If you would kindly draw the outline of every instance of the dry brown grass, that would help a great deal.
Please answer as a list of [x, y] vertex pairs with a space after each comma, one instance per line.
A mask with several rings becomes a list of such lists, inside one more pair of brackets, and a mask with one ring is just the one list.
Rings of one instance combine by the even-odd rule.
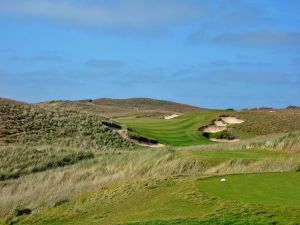
[[189, 112], [202, 110], [200, 108], [193, 106], [178, 103], [169, 101], [144, 98], [115, 99], [105, 98], [92, 100], [70, 101], [54, 101], [38, 103], [42, 107], [53, 109], [58, 109], [73, 110], [95, 114], [97, 114], [106, 117], [119, 117], [136, 115], [137, 116], [160, 116], [168, 114]]

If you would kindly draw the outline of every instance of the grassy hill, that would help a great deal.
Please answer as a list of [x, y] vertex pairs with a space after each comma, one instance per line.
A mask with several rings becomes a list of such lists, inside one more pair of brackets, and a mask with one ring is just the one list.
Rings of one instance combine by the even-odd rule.
[[103, 124], [104, 118], [99, 116], [82, 113], [76, 111], [56, 110], [54, 111], [46, 110], [40, 107], [24, 103], [17, 102], [4, 99], [0, 99], [0, 144], [9, 144], [13, 143], [20, 144], [46, 144], [54, 146], [62, 146], [103, 150], [107, 148], [132, 148], [134, 145], [121, 138], [118, 134]]
[[201, 110], [201, 108], [184, 104], [177, 103], [169, 101], [144, 98], [115, 99], [105, 98], [101, 98], [99, 99], [91, 100], [68, 101], [54, 101], [38, 103], [38, 105], [45, 107], [59, 109], [63, 108], [69, 110], [82, 111], [97, 114], [106, 117], [116, 117], [137, 115], [144, 116], [160, 116], [168, 114], [178, 113], [182, 113]]
[[132, 143], [127, 141], [122, 138], [114, 131], [103, 124], [104, 119], [98, 116], [85, 114], [72, 111], [50, 111], [29, 104], [6, 99], [0, 99], [0, 180], [4, 180], [50, 169], [64, 166], [76, 163], [82, 160], [93, 158], [95, 152], [99, 151], [117, 149], [124, 149], [128, 150], [137, 147]]

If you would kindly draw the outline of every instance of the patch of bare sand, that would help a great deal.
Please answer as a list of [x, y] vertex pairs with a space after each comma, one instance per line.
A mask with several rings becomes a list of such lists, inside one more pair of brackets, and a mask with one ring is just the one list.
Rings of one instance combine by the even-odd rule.
[[169, 120], [175, 118], [179, 116], [178, 114], [171, 114], [173, 115], [168, 115], [164, 116], [165, 121], [166, 120]]
[[203, 132], [208, 133], [217, 133], [223, 131], [227, 129], [225, 126], [220, 126], [212, 125], [210, 126], [209, 126], [205, 128], [204, 128]]
[[156, 148], [165, 147], [165, 145], [160, 143], [154, 144], [150, 144], [142, 143], [129, 137], [126, 129], [122, 128], [124, 129], [117, 130], [117, 132], [118, 132], [120, 136], [129, 141], [133, 142], [138, 145], [146, 147]]
[[222, 117], [220, 118], [224, 123], [231, 124], [239, 124], [244, 122], [243, 120], [239, 119], [238, 119], [235, 117]]

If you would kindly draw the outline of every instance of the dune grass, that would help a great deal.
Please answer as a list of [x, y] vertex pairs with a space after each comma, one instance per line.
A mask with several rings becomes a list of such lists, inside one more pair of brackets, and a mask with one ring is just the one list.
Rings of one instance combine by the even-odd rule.
[[40, 107], [24, 103], [1, 99], [0, 100], [0, 145], [6, 146], [10, 144], [31, 145], [49, 145], [57, 147], [66, 147], [103, 150], [108, 149], [132, 149], [136, 147], [133, 143], [127, 141], [122, 138], [114, 131], [110, 129], [101, 122], [106, 119], [95, 115], [91, 115], [74, 111], [59, 110], [55, 111], [46, 110]]
[[68, 165], [74, 164], [82, 160], [93, 158], [94, 154], [90, 151], [85, 151], [77, 149], [66, 148], [62, 148], [47, 146], [37, 146], [33, 147], [24, 145], [24, 146], [17, 145], [17, 146], [8, 145], [10, 146], [0, 146], [0, 180], [14, 179], [27, 174], [39, 172], [58, 167], [62, 167]]
[[165, 120], [158, 118], [141, 118], [131, 117], [114, 119], [118, 122], [125, 125], [139, 134], [158, 141], [161, 143], [173, 146], [184, 146], [200, 144], [204, 144], [211, 143], [208, 139], [204, 137], [198, 130], [198, 128], [207, 124], [211, 122], [210, 121], [219, 116], [220, 112], [218, 111], [205, 111], [199, 112], [187, 113], [181, 116], [174, 118], [170, 120]]
[[[216, 177], [204, 179], [199, 181], [198, 186], [200, 190], [211, 195], [225, 199], [238, 201], [248, 203], [257, 204], [276, 205], [300, 208], [300, 172], [292, 172], [290, 173], [268, 173], [254, 174], [232, 175], [221, 177]], [[223, 182], [219, 180], [223, 178], [227, 180]]]
[[290, 109], [282, 109], [278, 110], [247, 110], [238, 112], [234, 112], [230, 113], [230, 114], [239, 118], [245, 121], [244, 123], [236, 125], [231, 126], [230, 132], [235, 136], [242, 138], [252, 137], [258, 135], [270, 134], [275, 133], [281, 133], [285, 132], [286, 133], [294, 131], [299, 131], [300, 127], [300, 110], [294, 109], [296, 110]]

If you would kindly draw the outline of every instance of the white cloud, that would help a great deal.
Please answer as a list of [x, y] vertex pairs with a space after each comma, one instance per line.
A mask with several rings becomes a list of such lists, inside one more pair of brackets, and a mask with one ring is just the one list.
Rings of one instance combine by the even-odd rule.
[[192, 1], [168, 0], [125, 0], [105, 1], [51, 0], [0, 0], [0, 15], [6, 14], [9, 15], [31, 17], [39, 19], [46, 19], [66, 23], [71, 23], [76, 25], [97, 27], [109, 29], [123, 28], [136, 29], [142, 29], [162, 27], [168, 25], [179, 24], [177, 23], [187, 22], [200, 17], [205, 13], [205, 2], [200, 3], [196, 3]]

